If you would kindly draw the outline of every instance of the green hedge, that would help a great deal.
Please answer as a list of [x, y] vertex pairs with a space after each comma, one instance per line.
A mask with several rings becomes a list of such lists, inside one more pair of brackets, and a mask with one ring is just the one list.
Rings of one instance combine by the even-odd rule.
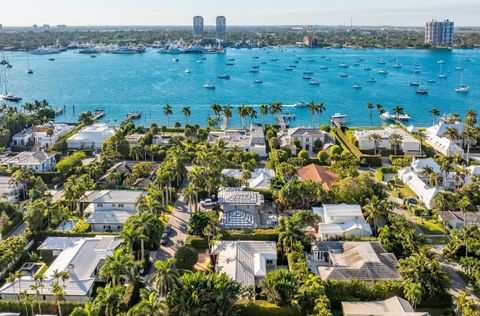
[[35, 172], [34, 175], [41, 178], [46, 184], [51, 184], [58, 180], [61, 175], [61, 173], [56, 171], [52, 172]]
[[373, 166], [381, 166], [381, 155], [367, 155], [362, 153], [355, 144], [353, 144], [344, 132], [340, 128], [336, 127], [334, 135], [339, 143], [349, 150], [358, 160], [363, 161], [368, 165]]
[[207, 249], [208, 247], [208, 242], [207, 238], [197, 237], [199, 236], [188, 235], [186, 239], [185, 245], [188, 246], [198, 249]]
[[257, 316], [259, 315], [264, 316], [299, 316], [302, 314], [295, 307], [289, 306], [281, 307], [263, 300], [256, 300], [251, 303], [247, 301], [238, 301], [236, 305], [240, 308], [240, 316]]
[[383, 181], [384, 179], [384, 174], [389, 173], [396, 173], [397, 171], [398, 170], [394, 167], [381, 167], [377, 169], [377, 180], [379, 181]]
[[264, 241], [278, 241], [278, 230], [274, 228], [269, 229], [260, 229], [238, 230], [226, 230], [222, 231], [222, 236], [223, 234], [222, 240], [241, 240]]
[[[0, 312], [15, 312], [20, 313], [21, 316], [28, 316], [25, 312], [25, 308], [24, 304], [17, 300], [0, 300]], [[45, 314], [49, 314], [58, 315], [58, 309], [56, 304], [52, 301], [42, 301], [40, 302], [42, 313]], [[74, 308], [79, 307], [83, 307], [84, 304], [79, 302], [62, 302], [61, 305], [63, 315], [68, 315], [72, 312]], [[35, 301], [33, 305], [36, 312], [38, 312], [38, 302]], [[28, 312], [31, 313], [30, 305], [28, 307]]]
[[41, 231], [36, 234], [36, 239], [41, 241], [48, 237], [92, 237], [96, 235], [119, 235], [119, 232], [88, 232], [80, 233], [82, 232], [67, 231], [54, 230], [50, 231]]

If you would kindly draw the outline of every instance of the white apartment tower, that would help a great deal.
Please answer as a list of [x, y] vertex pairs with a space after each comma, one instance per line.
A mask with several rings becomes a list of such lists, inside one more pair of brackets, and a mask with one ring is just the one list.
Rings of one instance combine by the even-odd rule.
[[225, 16], [217, 16], [216, 21], [216, 32], [219, 39], [224, 40], [225, 40], [226, 36], [226, 20]]
[[202, 16], [195, 16], [193, 19], [193, 32], [194, 38], [202, 38], [204, 31], [204, 21]]
[[453, 43], [454, 26], [454, 22], [450, 21], [448, 19], [442, 22], [434, 20], [425, 23], [425, 44], [428, 44], [432, 46], [451, 46]]

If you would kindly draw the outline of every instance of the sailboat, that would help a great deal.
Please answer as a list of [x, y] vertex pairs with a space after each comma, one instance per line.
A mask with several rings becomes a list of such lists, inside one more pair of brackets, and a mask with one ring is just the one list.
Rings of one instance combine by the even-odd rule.
[[4, 94], [0, 95], [0, 99], [1, 98], [4, 100], [14, 102], [18, 102], [23, 99], [21, 97], [14, 94], [10, 93], [7, 92], [7, 69], [8, 68], [4, 67]]
[[457, 88], [453, 89], [458, 93], [468, 93], [469, 91], [469, 86], [465, 85], [463, 82], [463, 75], [462, 73], [461, 85]]
[[447, 75], [443, 70], [443, 63], [439, 64], [441, 65], [441, 71], [439, 75], [438, 74], [438, 78], [446, 79], [448, 77]]
[[419, 83], [416, 79], [416, 73], [414, 73], [412, 83], [411, 81], [410, 86], [418, 86], [416, 87], [420, 86], [420, 81]]
[[26, 73], [29, 74], [33, 74], [33, 71], [30, 67], [29, 59], [29, 55], [27, 53], [27, 66]]

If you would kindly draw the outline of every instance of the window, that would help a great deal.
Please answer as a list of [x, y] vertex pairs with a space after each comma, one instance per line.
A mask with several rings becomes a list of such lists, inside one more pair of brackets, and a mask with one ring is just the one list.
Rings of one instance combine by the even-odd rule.
[[267, 259], [266, 262], [267, 265], [272, 265], [273, 264], [273, 260]]
[[96, 203], [97, 207], [103, 207], [103, 203], [97, 203], [97, 205]]
[[120, 208], [123, 208], [124, 206], [124, 204], [118, 204], [119, 209]]
[[112, 203], [112, 207], [115, 207], [115, 203]]
[[309, 137], [306, 137], [306, 142], [309, 142]]

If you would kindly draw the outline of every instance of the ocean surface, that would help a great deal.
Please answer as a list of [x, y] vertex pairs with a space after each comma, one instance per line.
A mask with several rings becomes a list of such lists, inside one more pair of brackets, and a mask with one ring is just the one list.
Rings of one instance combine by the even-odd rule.
[[[65, 107], [66, 111], [57, 117], [57, 121], [73, 122], [82, 111], [102, 109], [106, 112], [104, 119], [113, 125], [124, 119], [129, 112], [138, 111], [143, 113], [137, 124], [149, 124], [154, 121], [161, 125], [168, 123], [162, 109], [165, 104], [170, 104], [174, 111], [168, 122], [186, 122], [180, 110], [184, 106], [189, 105], [192, 113], [188, 123], [206, 124], [208, 116], [212, 114], [209, 106], [214, 103], [235, 105], [255, 105], [277, 101], [284, 103], [284, 110], [296, 115], [296, 119], [290, 122], [292, 126], [311, 124], [311, 115], [307, 108], [293, 107], [296, 102], [323, 101], [327, 109], [321, 116], [321, 123], [328, 123], [330, 115], [340, 112], [349, 116], [351, 126], [371, 125], [366, 103], [380, 104], [389, 112], [396, 105], [401, 105], [412, 118], [410, 122], [423, 127], [433, 122], [429, 110], [434, 107], [444, 113], [457, 112], [462, 114], [469, 109], [480, 110], [480, 50], [338, 49], [292, 49], [270, 48], [266, 49], [228, 49], [226, 54], [212, 55], [163, 55], [150, 48], [145, 54], [129, 55], [101, 54], [94, 58], [71, 51], [55, 55], [35, 56], [20, 52], [8, 52], [6, 56], [13, 68], [8, 69], [7, 80], [8, 91], [24, 97], [22, 102], [45, 98], [55, 107]], [[426, 95], [415, 94], [418, 87], [410, 86], [411, 81], [417, 81], [430, 93]], [[471, 87], [469, 94], [459, 94], [453, 90], [463, 83]], [[312, 79], [319, 81], [319, 85], [311, 85], [309, 80], [303, 79], [304, 71], [311, 72]], [[229, 126], [240, 126], [240, 120], [234, 109], [234, 116], [230, 121]], [[218, 74], [230, 74], [230, 80], [216, 78]], [[207, 89], [202, 86], [207, 83], [215, 84], [216, 89]], [[416, 62], [421, 72], [415, 75], [412, 71]], [[443, 71], [449, 76], [445, 79], [436, 77]], [[258, 73], [250, 72], [251, 66], [258, 66]], [[27, 62], [34, 73], [26, 74]], [[349, 68], [339, 68], [340, 63], [348, 64]], [[374, 123], [378, 123], [378, 116], [374, 110]], [[289, 66], [296, 66], [291, 72], [284, 69]], [[367, 82], [370, 77], [377, 79], [376, 83]], [[379, 74], [380, 69], [388, 70], [388, 74]], [[354, 84], [362, 85], [362, 89], [353, 89]], [[225, 65], [229, 61], [234, 60], [235, 65]], [[401, 64], [402, 68], [395, 68], [393, 64]], [[349, 77], [340, 77], [340, 73], [346, 73]], [[273, 121], [273, 117], [267, 117], [265, 121]], [[366, 66], [372, 67], [370, 71], [364, 70]], [[463, 71], [454, 69], [461, 66]], [[264, 83], [254, 83], [259, 79]], [[258, 121], [264, 121], [259, 115]]]

